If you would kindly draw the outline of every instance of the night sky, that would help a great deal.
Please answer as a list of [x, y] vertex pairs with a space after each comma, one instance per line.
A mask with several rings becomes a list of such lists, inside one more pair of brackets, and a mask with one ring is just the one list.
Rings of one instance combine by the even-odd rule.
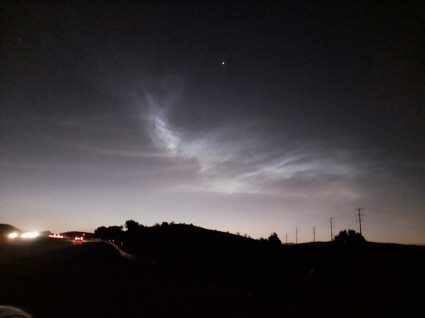
[[189, 224], [261, 238], [276, 232], [283, 241], [295, 242], [295, 231], [298, 226], [298, 242], [312, 241], [315, 226], [317, 240], [330, 240], [330, 217], [334, 218], [334, 235], [345, 228], [359, 230], [356, 208], [362, 208], [362, 230], [367, 241], [425, 244], [424, 152], [425, 148], [425, 3], [404, 1], [354, 2], [348, 1], [229, 2], [59, 1], [2, 1], [1, 140], [1, 162], [0, 223], [7, 223], [22, 229], [58, 232], [73, 230], [92, 231], [100, 226], [121, 225], [130, 218], [148, 226], [164, 221]]

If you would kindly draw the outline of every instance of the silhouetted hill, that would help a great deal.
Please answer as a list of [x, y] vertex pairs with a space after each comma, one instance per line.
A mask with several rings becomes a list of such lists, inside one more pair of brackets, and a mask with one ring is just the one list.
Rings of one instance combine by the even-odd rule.
[[[9, 303], [25, 303], [32, 313], [42, 316], [43, 310], [71, 315], [82, 309], [91, 311], [96, 316], [94, 303], [103, 303], [104, 317], [122, 316], [121, 307], [134, 316], [159, 317], [311, 317], [422, 317], [425, 310], [422, 290], [425, 285], [425, 247], [367, 242], [358, 246], [320, 242], [295, 245], [283, 245], [267, 240], [256, 240], [228, 233], [206, 229], [192, 225], [163, 223], [149, 228], [134, 223], [130, 230], [124, 231], [119, 227], [99, 228], [94, 232], [105, 239], [111, 240], [128, 252], [153, 259], [152, 265], [122, 258], [113, 247], [102, 242], [75, 244], [69, 241], [45, 238], [33, 241], [27, 248], [30, 253], [38, 246], [38, 253], [26, 258], [14, 258], [13, 262], [5, 262], [0, 277], [9, 287], [6, 294]], [[83, 232], [74, 231], [68, 233], [79, 234]], [[35, 292], [33, 286], [41, 286]]]
[[425, 309], [418, 291], [425, 285], [425, 258], [425, 247], [364, 242], [346, 244], [342, 242], [319, 242], [294, 245], [285, 245], [267, 240], [256, 240], [236, 235], [185, 224], [164, 224], [150, 227], [139, 226], [136, 221], [127, 232], [117, 227], [102, 228], [95, 231], [95, 235], [111, 235], [110, 239], [129, 253], [154, 259], [154, 263], [148, 272], [160, 278], [170, 277], [180, 284], [192, 284], [196, 281], [209, 286], [215, 286], [220, 290], [231, 290], [234, 294], [251, 296], [249, 312], [256, 316], [311, 316], [351, 317], [376, 316], [395, 317], [400, 315], [415, 317]]
[[130, 231], [123, 232], [120, 237], [115, 237], [116, 242], [122, 242], [122, 248], [131, 253], [141, 254], [146, 253], [152, 256], [159, 252], [163, 254], [184, 255], [185, 258], [201, 257], [205, 257], [212, 254], [216, 257], [224, 257], [231, 258], [242, 257], [253, 252], [260, 253], [264, 251], [276, 250], [282, 246], [275, 246], [267, 241], [263, 242], [249, 238], [229, 233], [214, 230], [210, 230], [197, 226], [182, 224], [167, 225], [147, 227], [141, 227], [132, 232]]
[[15, 232], [20, 232], [22, 231], [12, 225], [6, 224], [0, 224], [0, 235], [7, 235], [8, 233]]

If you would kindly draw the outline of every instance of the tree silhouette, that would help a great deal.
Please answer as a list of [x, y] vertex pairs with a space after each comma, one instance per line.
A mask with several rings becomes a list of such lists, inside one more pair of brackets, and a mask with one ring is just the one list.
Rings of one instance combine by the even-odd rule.
[[336, 244], [341, 245], [358, 245], [366, 242], [365, 238], [359, 233], [355, 232], [356, 231], [349, 229], [351, 230], [346, 230], [340, 231], [340, 233], [339, 234], [335, 236], [334, 240]]
[[271, 234], [268, 239], [268, 242], [274, 245], [282, 245], [282, 243], [279, 238], [277, 234], [275, 232]]
[[122, 230], [122, 226], [111, 226], [107, 228], [103, 226], [101, 226], [95, 230], [95, 236], [101, 239], [108, 240], [113, 240], [116, 242], [120, 242], [122, 239], [122, 234], [123, 234]]
[[127, 231], [131, 233], [131, 232], [135, 232], [139, 229], [140, 225], [139, 223], [133, 220], [127, 220], [125, 223], [125, 227], [127, 230]]
[[98, 227], [94, 232], [94, 233], [97, 238], [104, 239], [108, 239], [108, 229], [104, 226], [100, 226], [102, 227]]

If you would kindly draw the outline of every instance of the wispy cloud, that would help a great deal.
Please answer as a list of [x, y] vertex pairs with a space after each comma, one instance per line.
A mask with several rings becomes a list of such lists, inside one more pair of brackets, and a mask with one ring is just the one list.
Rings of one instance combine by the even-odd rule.
[[150, 134], [155, 145], [166, 151], [172, 156], [187, 159], [195, 159], [198, 165], [198, 174], [202, 180], [202, 185], [196, 184], [196, 191], [211, 191], [229, 193], [268, 193], [275, 185], [287, 181], [290, 185], [294, 179], [315, 180], [322, 178], [327, 181], [330, 175], [338, 180], [351, 177], [357, 170], [347, 159], [348, 154], [340, 149], [334, 150], [329, 147], [328, 143], [317, 141], [304, 142], [300, 141], [288, 143], [287, 147], [270, 147], [270, 140], [279, 138], [279, 135], [273, 136], [269, 134], [267, 138], [267, 144], [260, 136], [252, 134], [249, 125], [243, 122], [233, 123], [231, 127], [223, 125], [203, 130], [195, 131], [173, 125], [166, 111], [152, 111], [149, 117]]

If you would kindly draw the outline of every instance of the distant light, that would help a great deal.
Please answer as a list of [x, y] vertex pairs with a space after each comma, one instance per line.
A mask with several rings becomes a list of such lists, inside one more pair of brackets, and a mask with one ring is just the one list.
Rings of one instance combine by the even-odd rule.
[[63, 238], [63, 236], [59, 234], [55, 233], [56, 234], [50, 234], [49, 237], [58, 238]]
[[26, 232], [20, 235], [22, 236], [20, 237], [25, 238], [34, 238], [40, 235], [39, 234], [38, 232]]
[[14, 232], [12, 233], [11, 233], [7, 236], [10, 238], [14, 238], [18, 237], [18, 233]]
[[225, 62], [223, 60], [222, 65], [225, 65]]

